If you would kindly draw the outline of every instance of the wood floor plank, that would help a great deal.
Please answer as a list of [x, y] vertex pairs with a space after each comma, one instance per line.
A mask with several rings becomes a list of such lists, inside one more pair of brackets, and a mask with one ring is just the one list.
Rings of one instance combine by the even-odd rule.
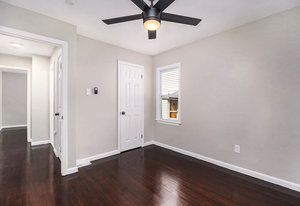
[[155, 146], [150, 146], [134, 150], [93, 162], [91, 166], [80, 168], [78, 173], [63, 178], [60, 174], [60, 162], [55, 156], [50, 145], [31, 147], [26, 141], [26, 130], [22, 129], [7, 130], [0, 133], [0, 206], [39, 206], [43, 205], [52, 206], [120, 206], [162, 205], [171, 206], [175, 205], [228, 206], [300, 206], [300, 193], [240, 174], [214, 165]]

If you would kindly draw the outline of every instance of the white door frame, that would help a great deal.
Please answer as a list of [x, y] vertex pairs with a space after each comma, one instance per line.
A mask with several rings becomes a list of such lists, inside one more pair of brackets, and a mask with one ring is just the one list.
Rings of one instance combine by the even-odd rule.
[[[26, 74], [27, 78], [27, 116], [27, 125], [26, 123], [27, 131], [27, 141], [29, 144], [32, 140], [31, 135], [31, 68], [21, 67], [15, 67], [3, 65], [0, 65], [0, 72], [7, 72], [18, 73], [22, 73]], [[20, 126], [22, 126], [21, 124]]]
[[143, 148], [145, 139], [144, 132], [144, 96], [145, 98], [144, 85], [145, 78], [144, 71], [144, 66], [131, 63], [123, 61], [118, 60], [118, 115], [118, 149], [119, 153], [122, 152], [121, 149], [121, 129], [120, 125], [121, 121], [120, 114], [121, 113], [120, 104], [121, 91], [120, 84], [121, 80], [120, 75], [121, 67], [122, 63], [124, 65], [134, 66], [140, 68], [142, 71], [143, 78], [142, 85], [143, 96], [142, 101], [142, 120], [143, 118], [142, 125], [142, 135], [143, 133], [142, 145], [141, 145]]
[[57, 46], [61, 47], [62, 49], [63, 67], [62, 94], [63, 97], [62, 102], [63, 117], [64, 121], [62, 121], [61, 145], [61, 174], [64, 176], [68, 174], [69, 174], [68, 169], [68, 113], [68, 42], [57, 39], [52, 38], [45, 36], [19, 30], [3, 26], [0, 25], [0, 34], [12, 36], [33, 41], [36, 41]]

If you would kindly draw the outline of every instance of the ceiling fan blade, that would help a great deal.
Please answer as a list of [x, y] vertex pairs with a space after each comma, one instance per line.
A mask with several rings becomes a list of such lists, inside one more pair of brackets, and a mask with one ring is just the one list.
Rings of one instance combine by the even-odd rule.
[[200, 23], [201, 19], [189, 17], [178, 15], [167, 13], [162, 13], [161, 16], [161, 20], [177, 23], [185, 24], [190, 25], [196, 26]]
[[143, 11], [148, 10], [146, 9], [150, 9], [150, 7], [142, 0], [130, 0]]
[[133, 15], [121, 17], [114, 18], [108, 19], [103, 20], [103, 22], [109, 25], [109, 24], [113, 24], [125, 22], [130, 21], [141, 19], [143, 18], [143, 15], [141, 14], [136, 14], [138, 15]]
[[156, 39], [156, 31], [148, 31], [148, 39]]
[[160, 0], [153, 6], [162, 12], [163, 11], [176, 0]]

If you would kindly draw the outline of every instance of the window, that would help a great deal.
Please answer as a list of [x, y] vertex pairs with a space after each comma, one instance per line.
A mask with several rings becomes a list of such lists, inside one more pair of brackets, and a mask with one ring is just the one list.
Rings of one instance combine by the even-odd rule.
[[157, 69], [157, 109], [156, 107], [157, 113], [157, 121], [164, 123], [180, 124], [180, 64], [171, 65]]

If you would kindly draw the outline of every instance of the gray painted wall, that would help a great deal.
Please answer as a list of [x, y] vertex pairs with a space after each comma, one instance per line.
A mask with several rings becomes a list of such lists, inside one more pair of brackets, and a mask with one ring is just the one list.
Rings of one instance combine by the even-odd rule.
[[[5, 71], [9, 71], [10, 70], [6, 68], [16, 67], [23, 68], [31, 68], [31, 58], [26, 57], [22, 57], [10, 55], [0, 53], [0, 64], [4, 72]], [[2, 87], [2, 80], [1, 73], [2, 75], [2, 70], [0, 69], [0, 108], [0, 129], [2, 126]], [[15, 71], [13, 70], [9, 69], [12, 71]], [[16, 72], [19, 70], [15, 70]], [[26, 124], [27, 120], [25, 123]]]
[[[157, 141], [200, 154], [219, 160], [300, 184], [300, 99], [299, 95], [300, 87], [300, 7], [287, 12], [264, 19], [238, 28], [159, 55], [154, 57], [154, 68], [178, 62], [182, 62], [182, 126], [170, 126], [156, 123], [154, 136]], [[241, 144], [241, 155], [233, 152], [234, 144]]]
[[2, 72], [2, 126], [27, 125], [27, 74], [21, 73]]
[[11, 55], [4, 54], [0, 53], [0, 65], [6, 67], [4, 66], [11, 67], [27, 68], [31, 68], [31, 58], [27, 57], [23, 57]]
[[49, 75], [50, 59], [51, 58], [37, 55], [33, 55], [32, 59], [31, 82], [31, 133], [32, 141], [34, 142], [48, 140], [50, 139], [49, 120]]
[[[145, 141], [152, 140], [153, 134], [154, 107], [153, 106], [153, 87], [152, 82], [153, 78], [152, 65], [152, 57], [141, 54], [87, 38], [82, 36], [78, 36], [78, 55], [76, 76], [77, 75], [75, 90], [77, 91], [76, 98], [76, 113], [77, 155], [77, 159], [84, 158], [103, 153], [118, 149], [118, 133], [117, 126], [118, 116], [117, 112], [118, 104], [117, 90], [118, 64], [118, 60], [126, 61], [131, 63], [143, 65], [145, 68]], [[99, 87], [99, 95], [87, 96], [85, 89], [94, 86]]]

